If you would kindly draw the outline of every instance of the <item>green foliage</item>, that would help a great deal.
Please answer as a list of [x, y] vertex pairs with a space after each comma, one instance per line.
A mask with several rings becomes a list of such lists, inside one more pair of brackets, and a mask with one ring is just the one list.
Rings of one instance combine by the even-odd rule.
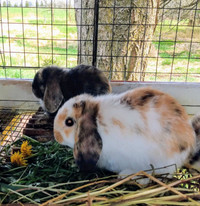
[[3, 1], [3, 7], [6, 7], [7, 5], [6, 1]]
[[[116, 175], [107, 171], [99, 170], [93, 172], [81, 173], [74, 162], [73, 153], [71, 148], [60, 145], [56, 142], [41, 143], [27, 136], [24, 136], [11, 145], [5, 146], [0, 157], [0, 204], [10, 204], [17, 203], [22, 204], [26, 203], [39, 204], [48, 201], [52, 201], [52, 203], [65, 203], [68, 205], [80, 205], [92, 202], [101, 205], [109, 205], [113, 204], [122, 205], [151, 205], [155, 204], [164, 205], [194, 205], [195, 201], [191, 199], [199, 196], [199, 193], [195, 193], [195, 191], [199, 191], [199, 175], [192, 177], [188, 171], [179, 171], [174, 179], [168, 179], [165, 174], [158, 177], [154, 177], [150, 174], [140, 173], [142, 176], [149, 177], [152, 181], [147, 185], [140, 186], [132, 179], [134, 174], [124, 179], [117, 179]], [[14, 151], [19, 150], [23, 140], [28, 140], [30, 146], [32, 144], [32, 155], [27, 160], [29, 165], [21, 167], [16, 167], [10, 163], [10, 155], [14, 149]], [[159, 183], [162, 178], [162, 184]]]
[[153, 42], [157, 49], [159, 48], [162, 52], [163, 51], [168, 50], [172, 48], [173, 45], [174, 47], [174, 41], [172, 40], [164, 40], [166, 41], [154, 42]]
[[41, 66], [43, 67], [48, 66], [53, 64], [58, 65], [59, 65], [59, 63], [56, 58], [51, 59], [53, 58], [51, 56], [49, 57], [41, 58], [40, 62], [41, 60]]
[[[76, 26], [66, 26], [66, 20], [70, 24], [75, 24], [75, 14], [74, 10], [70, 9], [67, 13], [65, 9], [56, 9], [54, 10], [53, 35], [53, 39], [61, 39], [59, 40], [54, 40], [53, 45], [53, 60], [51, 56], [52, 52], [52, 44], [50, 40], [40, 40], [43, 39], [48, 39], [52, 38], [51, 33], [51, 25], [40, 25], [38, 26], [25, 24], [25, 31], [24, 35], [21, 27], [11, 26], [10, 24], [10, 36], [17, 38], [9, 41], [4, 32], [4, 37], [0, 43], [3, 43], [5, 48], [9, 48], [10, 43], [13, 51], [19, 51], [23, 53], [11, 54], [11, 63], [10, 60], [10, 54], [6, 55], [4, 64], [7, 66], [22, 66], [26, 65], [30, 67], [45, 66], [53, 64], [57, 64], [59, 66], [66, 66], [66, 60], [69, 67], [77, 65], [77, 52], [78, 54], [77, 45], [77, 41], [65, 43], [65, 39], [71, 39], [76, 40], [77, 36], [77, 30]], [[36, 15], [36, 8], [29, 8], [23, 7], [23, 19], [25, 23], [51, 24], [51, 10], [44, 8], [38, 8], [38, 22]], [[33, 69], [29, 71], [26, 69], [18, 70], [20, 69], [15, 69], [15, 71], [10, 69], [6, 69], [6, 77], [13, 78], [33, 78], [35, 73]], [[9, 15], [9, 20], [15, 23], [22, 23], [21, 8], [17, 7], [11, 7], [8, 9]], [[29, 38], [37, 38], [37, 37], [41, 38], [38, 42], [35, 40], [27, 40], [23, 41], [22, 37]], [[7, 8], [1, 8], [2, 16], [7, 17]], [[3, 69], [0, 72], [0, 77], [5, 77], [5, 73]], [[23, 51], [27, 52], [24, 57]], [[69, 14], [71, 19], [69, 22]], [[31, 52], [36, 54], [28, 54]], [[3, 64], [1, 58], [0, 63]], [[65, 19], [67, 14], [67, 20]], [[64, 55], [68, 53], [68, 56]], [[37, 53], [39, 52], [39, 56]]]
[[172, 61], [171, 59], [165, 59], [162, 61], [162, 65], [171, 65]]
[[[46, 196], [46, 195], [39, 192], [34, 194], [34, 190], [32, 188], [36, 187], [38, 188], [45, 187], [43, 188], [49, 187], [63, 183], [63, 185], [59, 189], [69, 190], [73, 188], [73, 185], [67, 184], [67, 182], [80, 181], [106, 176], [105, 175], [105, 172], [100, 170], [93, 173], [81, 173], [77, 167], [74, 161], [72, 149], [68, 147], [62, 146], [55, 142], [41, 143], [31, 138], [25, 136], [11, 145], [6, 146], [2, 152], [5, 152], [5, 156], [7, 157], [5, 163], [5, 158], [0, 157], [0, 199], [1, 199], [0, 203], [10, 203], [16, 200], [20, 196], [14, 193], [10, 194], [10, 190], [16, 191], [23, 188], [25, 186], [29, 186], [30, 189], [20, 191], [22, 195], [26, 195], [33, 192], [29, 198], [38, 203], [42, 202], [42, 198]], [[9, 158], [13, 148], [20, 148], [23, 140], [28, 140], [30, 145], [32, 145], [32, 149], [33, 153], [28, 159], [28, 166], [24, 167], [17, 167], [11, 164]], [[21, 202], [27, 202], [27, 198], [22, 198]], [[53, 192], [51, 190], [50, 194], [53, 195], [57, 194], [57, 191]], [[78, 186], [83, 184], [81, 183], [75, 185]], [[106, 174], [109, 175], [112, 173], [107, 172]]]
[[5, 71], [5, 69], [0, 69], [0, 78], [2, 78], [6, 76], [8, 78], [20, 78], [20, 70], [18, 69], [8, 68], [7, 67]]
[[25, 7], [29, 7], [29, 2], [27, 0], [25, 3]]

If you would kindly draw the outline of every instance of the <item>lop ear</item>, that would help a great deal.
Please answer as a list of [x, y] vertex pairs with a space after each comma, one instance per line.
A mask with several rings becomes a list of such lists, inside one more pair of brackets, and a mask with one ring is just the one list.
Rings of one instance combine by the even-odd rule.
[[44, 94], [44, 88], [42, 84], [41, 85], [42, 80], [41, 76], [41, 72], [40, 71], [36, 73], [34, 78], [32, 82], [32, 91], [36, 97], [42, 99]]
[[50, 113], [52, 113], [56, 112], [62, 103], [62, 102], [64, 98], [62, 92], [60, 88], [59, 82], [54, 78], [47, 82], [44, 94], [44, 98], [43, 99], [46, 110]]
[[98, 111], [98, 105], [93, 105], [88, 107], [87, 102], [85, 106], [82, 102], [81, 105], [84, 105], [84, 109], [80, 119], [79, 118], [78, 129], [76, 135], [74, 149], [74, 157], [76, 162], [80, 169], [81, 170], [86, 171], [95, 169], [98, 160], [102, 149], [102, 140], [99, 134], [97, 129], [96, 118]]

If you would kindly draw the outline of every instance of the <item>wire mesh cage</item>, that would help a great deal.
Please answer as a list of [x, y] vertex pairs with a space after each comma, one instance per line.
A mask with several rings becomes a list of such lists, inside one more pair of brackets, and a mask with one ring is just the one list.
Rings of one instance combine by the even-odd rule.
[[[0, 151], [0, 180], [4, 180], [0, 184], [0, 203], [11, 204], [23, 204], [30, 203], [35, 205], [42, 204], [85, 204], [92, 205], [92, 202], [106, 204], [154, 204], [165, 205], [169, 204], [188, 205], [198, 204], [199, 194], [199, 174], [186, 180], [191, 174], [186, 170], [175, 175], [176, 182], [168, 184], [169, 178], [164, 173], [160, 180], [153, 174], [157, 168], [152, 167], [152, 175], [139, 171], [139, 175], [151, 179], [150, 188], [137, 189], [132, 181], [136, 174], [124, 179], [110, 179], [110, 173], [89, 174], [79, 172], [73, 157], [73, 151], [53, 141], [53, 119], [46, 115], [44, 111], [39, 107], [39, 103], [33, 95], [31, 89], [31, 82], [38, 69], [51, 65], [70, 68], [82, 64], [94, 65], [104, 72], [111, 82], [113, 94], [143, 86], [154, 86], [158, 89], [167, 93], [176, 98], [185, 108], [188, 114], [194, 114], [199, 110], [200, 104], [199, 88], [200, 74], [200, 0], [19, 0], [0, 0]], [[11, 159], [15, 152], [22, 155], [21, 149], [26, 140], [30, 141], [26, 146], [33, 155], [21, 158], [22, 162], [16, 168]], [[175, 167], [177, 165], [170, 165], [165, 167]]]
[[[166, 0], [161, 1], [155, 0], [140, 0], [136, 1], [130, 0], [122, 1], [110, 0], [85, 0], [63, 0], [57, 1], [53, 0], [45, 1], [41, 0], [17, 1], [1, 0], [0, 5], [0, 52], [1, 56], [0, 61], [0, 78], [5, 78], [32, 79], [37, 71], [42, 67], [53, 64], [63, 67], [72, 67], [78, 64], [91, 64], [104, 71], [108, 78], [113, 81], [190, 82], [199, 82], [200, 78], [200, 44], [199, 40], [200, 34], [200, 6], [199, 1], [195, 0], [187, 1], [178, 0], [174, 1]], [[11, 141], [22, 134], [21, 132], [31, 116], [32, 112], [12, 111], [1, 109], [1, 120], [1, 144]]]
[[59, 1], [44, 1], [40, 0], [24, 1], [17, 1], [1, 0], [0, 8], [1, 38], [1, 56], [0, 77], [13, 78], [32, 79], [35, 73], [38, 69], [47, 65], [54, 64], [64, 67], [72, 67], [82, 63], [95, 65], [106, 73], [111, 80], [124, 81], [160, 81], [199, 82], [199, 63], [200, 59], [199, 36], [199, 17], [200, 13], [199, 2], [194, 0], [188, 1], [183, 1], [179, 0], [173, 1], [168, 0], [158, 1], [146, 1], [142, 0], [138, 1], [126, 0], [127, 1], [106, 0], [100, 1], [96, 0], [78, 1], [67, 0]]
[[14, 110], [14, 111], [6, 109], [2, 109], [1, 111], [0, 109], [0, 116], [1, 122], [0, 120], [1, 136], [1, 147], [2, 147], [13, 142], [17, 140], [17, 138], [21, 136], [24, 129], [33, 112], [25, 112]]

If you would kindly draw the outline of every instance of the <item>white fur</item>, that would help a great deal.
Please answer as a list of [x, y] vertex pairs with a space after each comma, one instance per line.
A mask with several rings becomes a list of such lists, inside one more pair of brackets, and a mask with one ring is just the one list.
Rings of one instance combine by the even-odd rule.
[[44, 102], [42, 99], [39, 99], [40, 104], [43, 110], [45, 111], [45, 107]]
[[[98, 102], [99, 104], [99, 112], [102, 117], [101, 122], [97, 117], [97, 128], [103, 143], [103, 147], [97, 164], [100, 168], [104, 168], [108, 170], [122, 174], [124, 173], [134, 173], [143, 170], [151, 170], [153, 165], [154, 168], [159, 168], [171, 165], [173, 165], [156, 171], [158, 173], [173, 173], [177, 167], [182, 167], [190, 152], [191, 147], [182, 152], [178, 152], [171, 155], [168, 154], [169, 149], [168, 140], [175, 137], [174, 136], [164, 131], [160, 123], [160, 114], [156, 112], [154, 108], [152, 107], [145, 113], [147, 117], [147, 122], [145, 122], [140, 111], [132, 109], [125, 104], [121, 104], [119, 99], [127, 93], [122, 93], [124, 94], [116, 95], [111, 94], [95, 97], [96, 98], [86, 95], [81, 95], [71, 99], [65, 103], [56, 116], [54, 126], [57, 130], [61, 130], [64, 140], [63, 144], [68, 145], [73, 148], [75, 132], [72, 132], [69, 137], [65, 137], [63, 132], [64, 124], [60, 127], [57, 123], [57, 116], [63, 112], [67, 108], [68, 112], [68, 116], [73, 115], [72, 105], [76, 102], [83, 100]], [[113, 124], [113, 118], [114, 118], [122, 122], [125, 128], [121, 128], [117, 125]], [[76, 130], [78, 126], [74, 125], [74, 130]]]

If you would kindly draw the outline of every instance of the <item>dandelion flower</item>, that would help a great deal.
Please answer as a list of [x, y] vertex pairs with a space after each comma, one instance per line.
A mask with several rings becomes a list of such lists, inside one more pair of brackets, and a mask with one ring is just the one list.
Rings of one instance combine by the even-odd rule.
[[23, 157], [27, 157], [31, 155], [32, 151], [31, 152], [32, 146], [30, 145], [28, 145], [28, 141], [24, 141], [21, 146], [21, 152], [23, 156]]
[[18, 166], [26, 166], [27, 164], [27, 160], [25, 160], [22, 154], [18, 151], [19, 152], [14, 152], [11, 156], [11, 163], [12, 163]]

